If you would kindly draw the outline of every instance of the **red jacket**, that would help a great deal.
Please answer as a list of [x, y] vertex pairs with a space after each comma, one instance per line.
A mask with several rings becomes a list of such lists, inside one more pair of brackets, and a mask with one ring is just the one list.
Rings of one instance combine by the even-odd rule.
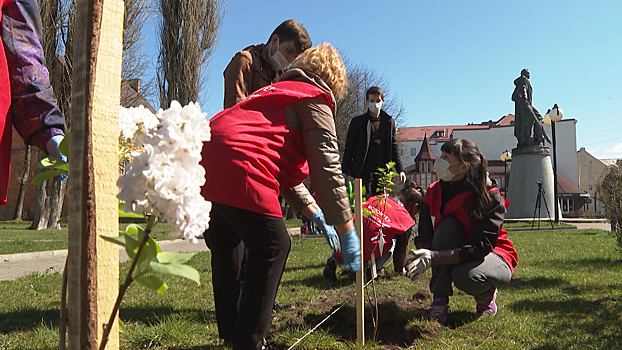
[[204, 143], [202, 154], [202, 164], [206, 170], [206, 182], [202, 189], [202, 195], [208, 200], [272, 216], [282, 217], [281, 206], [278, 199], [280, 190], [290, 188], [302, 183], [309, 174], [309, 170], [301, 132], [288, 127], [286, 116], [286, 106], [298, 100], [323, 96], [330, 105], [331, 97], [327, 92], [311, 84], [294, 81], [283, 81], [259, 89], [241, 102], [219, 113], [210, 120], [211, 134], [211, 141]]
[[[10, 162], [12, 137], [11, 133], [12, 129], [11, 119], [8, 113], [11, 101], [11, 95], [8, 66], [4, 49], [4, 45], [0, 45], [0, 205], [6, 203], [6, 192], [8, 184], [10, 172]], [[11, 0], [0, 0], [1, 7], [0, 10], [0, 19], [2, 15], [2, 10]]]
[[[444, 209], [445, 216], [453, 216], [460, 222], [464, 230], [465, 236], [465, 241], [469, 242], [473, 235], [472, 221], [472, 217], [468, 215], [468, 210], [471, 204], [471, 199], [474, 192], [463, 192], [457, 195], [446, 203]], [[517, 264], [517, 253], [512, 243], [508, 238], [506, 229], [505, 231], [501, 225], [500, 231], [498, 235], [496, 244], [492, 251], [502, 257], [508, 264], [513, 273], [514, 269]], [[442, 198], [442, 191], [439, 180], [430, 186], [424, 199], [430, 208], [430, 214], [432, 218], [434, 230], [444, 217], [440, 214]], [[499, 190], [495, 187], [489, 190], [491, 193]], [[506, 199], [505, 206], [509, 204]]]
[[[406, 232], [415, 225], [415, 222], [403, 205], [400, 204], [391, 198], [386, 199], [388, 206], [385, 207], [383, 213], [383, 205], [376, 199], [376, 195], [367, 200], [362, 206], [370, 211], [370, 215], [363, 218], [363, 249], [364, 261], [371, 261], [371, 254], [373, 250], [376, 260], [385, 254], [393, 247], [393, 238], [397, 235], [402, 234]], [[379, 232], [382, 224], [384, 239], [383, 251], [379, 255], [379, 244], [380, 240]], [[341, 253], [336, 253], [337, 260], [341, 261]]]

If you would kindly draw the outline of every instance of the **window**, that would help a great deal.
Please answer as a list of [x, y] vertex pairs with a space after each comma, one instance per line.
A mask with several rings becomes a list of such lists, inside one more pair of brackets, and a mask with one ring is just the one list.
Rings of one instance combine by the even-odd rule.
[[588, 173], [588, 179], [592, 179], [592, 173]]
[[410, 156], [415, 156], [417, 155], [416, 148], [411, 148], [410, 151]]
[[425, 172], [425, 162], [421, 162], [420, 165], [420, 170], [422, 173]]
[[592, 191], [593, 190], [593, 186], [591, 185], [589, 185], [588, 189], [589, 187], [589, 191]]
[[428, 172], [432, 172], [432, 162], [427, 162], [427, 170]]
[[444, 136], [444, 131], [436, 131], [434, 135], [434, 137], [439, 138]]

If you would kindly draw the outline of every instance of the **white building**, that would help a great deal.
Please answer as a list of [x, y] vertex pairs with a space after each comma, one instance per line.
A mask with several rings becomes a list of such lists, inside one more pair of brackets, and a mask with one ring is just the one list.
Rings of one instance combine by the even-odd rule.
[[[500, 159], [501, 154], [507, 150], [511, 152], [517, 145], [517, 140], [514, 134], [514, 117], [511, 113], [495, 122], [491, 120], [480, 124], [414, 127], [400, 127], [397, 135], [404, 166], [407, 170], [415, 171], [415, 158], [421, 149], [424, 137], [428, 138], [430, 149], [436, 157], [440, 157], [441, 153], [440, 149], [443, 143], [451, 139], [468, 139], [476, 143], [479, 149], [489, 162], [489, 170], [491, 178], [495, 179], [502, 190], [506, 189], [505, 164]], [[577, 163], [576, 119], [566, 119], [556, 123], [556, 138], [557, 172], [566, 179], [558, 179], [558, 193], [561, 204], [562, 211], [566, 213], [575, 211], [578, 206], [583, 206], [584, 198], [586, 194], [579, 190], [579, 173]], [[551, 126], [544, 126], [549, 137], [553, 140]], [[571, 203], [574, 197], [580, 198], [581, 203]], [[551, 149], [551, 158], [554, 162], [552, 147], [547, 141], [546, 145]], [[508, 163], [507, 174], [512, 163]]]

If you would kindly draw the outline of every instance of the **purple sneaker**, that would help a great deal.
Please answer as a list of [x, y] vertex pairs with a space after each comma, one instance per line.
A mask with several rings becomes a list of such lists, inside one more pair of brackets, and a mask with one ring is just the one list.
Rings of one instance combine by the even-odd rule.
[[494, 286], [493, 289], [489, 292], [484, 295], [474, 297], [477, 304], [476, 309], [476, 315], [481, 316], [489, 314], [496, 315], [497, 311], [497, 306], [495, 302], [497, 294], [497, 290]]
[[447, 320], [448, 310], [449, 307], [447, 298], [441, 297], [434, 299], [431, 305], [430, 310], [429, 316], [431, 320], [435, 320], [435, 321], [444, 326]]

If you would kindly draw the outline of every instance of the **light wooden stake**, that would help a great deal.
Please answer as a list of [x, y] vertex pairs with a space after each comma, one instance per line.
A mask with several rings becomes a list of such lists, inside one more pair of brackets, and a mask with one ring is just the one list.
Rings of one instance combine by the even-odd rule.
[[[108, 320], [118, 293], [118, 246], [102, 240], [100, 236], [118, 236], [118, 214], [116, 181], [118, 177], [118, 118], [120, 98], [122, 43], [124, 4], [122, 0], [77, 0], [76, 15], [72, 105], [69, 161], [70, 165], [69, 180], [69, 226], [67, 271], [68, 275], [68, 350], [96, 350], [101, 340], [103, 325]], [[115, 350], [119, 349], [118, 326], [115, 322], [106, 349]]]
[[363, 242], [363, 228], [362, 219], [363, 215], [362, 210], [362, 180], [358, 178], [354, 180], [355, 188], [355, 226], [359, 237], [361, 250], [359, 271], [356, 275], [356, 280], [357, 286], [356, 290], [357, 294], [356, 302], [357, 312], [357, 344], [365, 344], [364, 313], [364, 287], [365, 283], [364, 279]]

